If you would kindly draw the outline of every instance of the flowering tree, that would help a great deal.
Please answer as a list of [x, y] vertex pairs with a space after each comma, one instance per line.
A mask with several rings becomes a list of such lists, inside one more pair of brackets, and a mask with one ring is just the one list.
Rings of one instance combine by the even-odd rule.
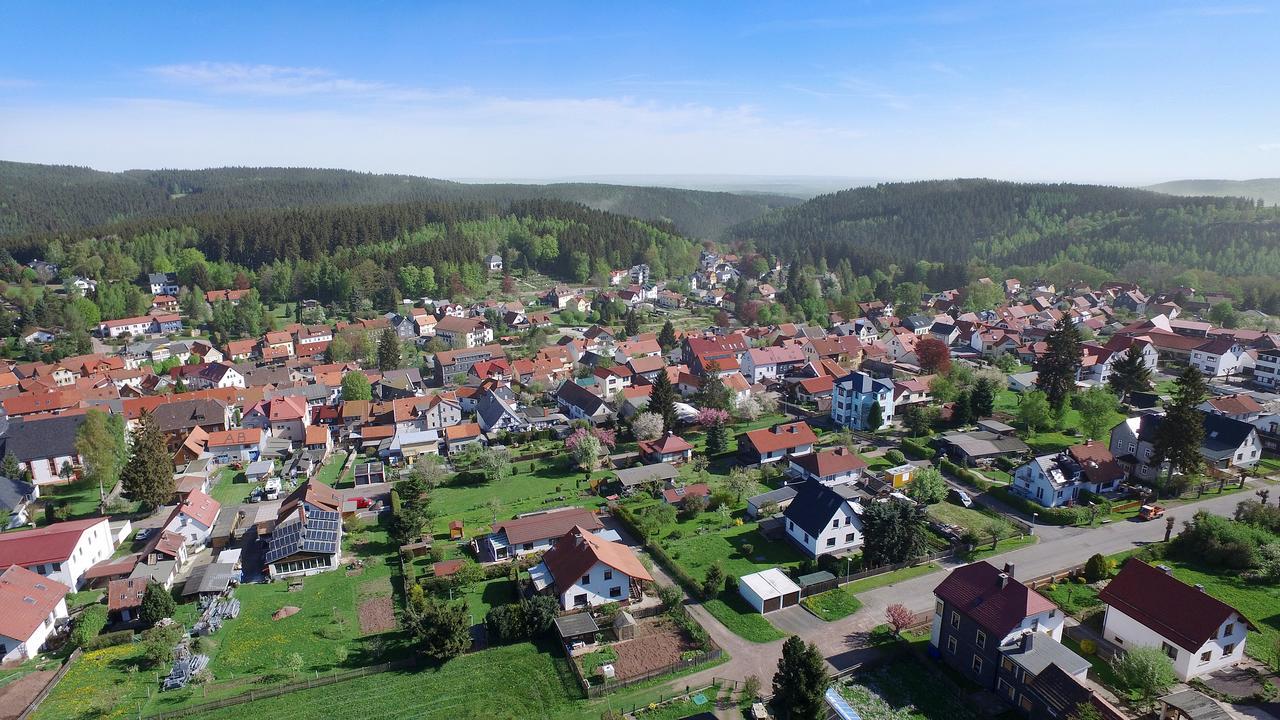
[[604, 447], [611, 449], [616, 446], [616, 435], [613, 431], [597, 428], [590, 428], [580, 427], [567, 437], [564, 442], [565, 448], [568, 452], [573, 453], [577, 444], [587, 437], [593, 437]]
[[705, 428], [707, 435], [707, 444], [706, 449], [708, 455], [717, 455], [724, 452], [727, 448], [727, 434], [726, 427], [730, 416], [726, 411], [711, 407], [706, 407], [699, 411], [697, 418], [698, 423]]
[[885, 617], [888, 622], [893, 628], [895, 635], [899, 634], [906, 628], [911, 625], [914, 619], [914, 614], [902, 604], [892, 604], [886, 608]]
[[662, 417], [654, 413], [645, 412], [638, 415], [632, 424], [632, 430], [637, 440], [653, 440], [661, 436], [663, 427]]

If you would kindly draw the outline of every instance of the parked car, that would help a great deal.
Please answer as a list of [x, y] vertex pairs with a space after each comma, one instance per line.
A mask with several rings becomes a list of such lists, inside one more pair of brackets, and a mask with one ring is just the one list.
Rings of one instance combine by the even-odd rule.
[[142, 542], [150, 538], [155, 531], [155, 528], [143, 528], [136, 533], [135, 541]]
[[958, 504], [966, 508], [971, 508], [973, 504], [973, 501], [969, 494], [963, 490], [956, 488], [952, 488], [950, 491], [951, 498]]
[[1137, 516], [1140, 521], [1147, 521], [1156, 519], [1162, 517], [1166, 510], [1161, 506], [1157, 505], [1142, 505]]

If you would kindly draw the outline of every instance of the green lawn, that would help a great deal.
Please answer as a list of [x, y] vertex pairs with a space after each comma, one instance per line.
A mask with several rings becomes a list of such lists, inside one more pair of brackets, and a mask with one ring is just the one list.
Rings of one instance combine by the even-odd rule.
[[[674, 561], [695, 578], [702, 579], [713, 564], [719, 563], [725, 573], [739, 577], [773, 567], [794, 568], [804, 559], [787, 540], [770, 541], [760, 534], [755, 523], [747, 523], [726, 528], [718, 526], [719, 519], [715, 513], [705, 513], [699, 520], [707, 530], [701, 534], [697, 534], [698, 522], [677, 523], [684, 537], [674, 540], [664, 536], [662, 544]], [[743, 545], [752, 545], [750, 554], [743, 553]]]
[[[487, 528], [494, 518], [487, 504], [490, 498], [497, 498], [501, 504], [498, 519], [513, 517], [517, 514], [561, 506], [601, 507], [605, 502], [598, 496], [585, 494], [587, 490], [585, 482], [578, 486], [584, 477], [582, 472], [566, 466], [560, 458], [515, 462], [516, 474], [497, 483], [462, 483], [455, 479], [437, 488], [433, 494], [432, 509], [436, 516], [432, 532], [444, 532], [450, 520], [462, 519], [470, 535], [480, 531], [475, 528]], [[598, 472], [593, 477], [603, 477], [608, 473]]]
[[495, 606], [512, 603], [518, 601], [515, 584], [505, 577], [472, 584], [463, 594], [468, 603], [469, 612], [475, 622], [483, 622], [484, 617], [491, 608]]
[[1082, 614], [1102, 606], [1101, 602], [1098, 598], [1098, 590], [1091, 586], [1067, 581], [1039, 588], [1036, 590], [1056, 604], [1067, 614], [1078, 617]]
[[1010, 537], [999, 540], [995, 548], [991, 547], [989, 541], [976, 547], [974, 551], [963, 556], [969, 562], [973, 562], [1022, 548], [1034, 544], [1038, 541], [1038, 536], [1026, 536]]
[[736, 593], [722, 592], [719, 597], [703, 602], [702, 606], [717, 620], [733, 633], [752, 642], [765, 643], [786, 637], [783, 633], [776, 628], [761, 614], [752, 609], [741, 596]]
[[331, 486], [336, 486], [340, 480], [340, 473], [348, 456], [348, 453], [339, 451], [333, 453], [323, 466], [319, 470], [315, 476], [317, 480]]
[[1062, 640], [1065, 646], [1090, 662], [1091, 667], [1088, 673], [1091, 679], [1109, 688], [1119, 696], [1131, 702], [1139, 701], [1139, 695], [1124, 689], [1118, 680], [1110, 664], [1096, 653], [1090, 654], [1085, 653], [1078, 642], [1064, 634]]
[[911, 655], [904, 655], [869, 671], [856, 674], [840, 685], [840, 692], [862, 717], [873, 720], [974, 720], [978, 717], [965, 699], [954, 692], [949, 683], [938, 677], [936, 672]]
[[842, 586], [846, 590], [855, 594], [929, 574], [941, 569], [937, 563], [932, 562], [904, 568], [890, 572], [857, 580]]
[[982, 535], [990, 535], [992, 527], [997, 525], [1007, 534], [1014, 531], [1014, 526], [1007, 519], [992, 511], [984, 509], [967, 508], [948, 501], [929, 505], [926, 511], [930, 517], [939, 522], [972, 530]]
[[[398, 631], [371, 636], [361, 632], [357, 612], [360, 601], [391, 592], [392, 555], [383, 530], [373, 529], [360, 533], [368, 542], [358, 551], [366, 560], [366, 568], [358, 575], [348, 575], [345, 568], [305, 578], [302, 591], [289, 592], [287, 582], [241, 585], [234, 595], [242, 603], [239, 617], [226, 623], [209, 641], [210, 668], [215, 680], [207, 686], [157, 694], [157, 670], [139, 668], [141, 645], [119, 646], [83, 654], [39, 709], [36, 718], [71, 718], [92, 715], [97, 708], [117, 709], [124, 712], [161, 712], [212, 699], [238, 695], [284, 681], [285, 677], [274, 677], [287, 655], [297, 652], [303, 659], [303, 674], [323, 673], [372, 664], [406, 655], [405, 638]], [[198, 611], [194, 604], [180, 605], [174, 617], [189, 623]], [[285, 605], [299, 607], [301, 612], [275, 622], [270, 616]]]
[[230, 467], [224, 467], [214, 474], [210, 491], [210, 496], [224, 506], [238, 505], [246, 502], [251, 491], [258, 484], [247, 482], [245, 474]]
[[843, 587], [839, 587], [805, 598], [801, 601], [802, 605], [824, 621], [831, 622], [849, 616], [861, 608], [861, 603], [855, 596]]

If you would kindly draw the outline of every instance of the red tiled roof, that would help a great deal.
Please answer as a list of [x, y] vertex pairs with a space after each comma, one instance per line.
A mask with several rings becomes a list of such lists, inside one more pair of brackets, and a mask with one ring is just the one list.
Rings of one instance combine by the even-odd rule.
[[15, 565], [0, 573], [0, 635], [26, 641], [55, 609], [71, 589], [62, 583], [44, 577], [25, 568]]
[[0, 535], [0, 568], [12, 565], [32, 565], [50, 562], [65, 562], [70, 556], [84, 533], [100, 523], [108, 523], [107, 518], [99, 517], [57, 523], [41, 528], [8, 533]]
[[[1216, 636], [1219, 628], [1232, 613], [1241, 614], [1237, 610], [1205, 592], [1178, 580], [1164, 571], [1132, 557], [1126, 563], [1119, 574], [1099, 593], [1099, 599], [1188, 651], [1195, 652], [1208, 640]], [[1243, 621], [1252, 629], [1252, 624], [1240, 614]]]
[[325, 426], [311, 425], [306, 428], [305, 445], [319, 445], [326, 444], [329, 436], [329, 431]]
[[805, 421], [800, 421], [795, 423], [781, 424], [771, 428], [763, 428], [745, 433], [745, 437], [758, 452], [765, 453], [796, 447], [802, 445], [815, 443], [817, 439], [815, 434]]
[[663, 490], [663, 496], [665, 501], [669, 504], [680, 504], [685, 498], [693, 496], [702, 496], [704, 497], [709, 495], [709, 488], [707, 484], [703, 483], [697, 483], [679, 488], [668, 488]]
[[652, 581], [653, 579], [632, 550], [624, 545], [605, 540], [592, 534], [588, 528], [573, 527], [559, 538], [551, 549], [546, 552], [543, 561], [550, 572], [560, 593], [566, 591], [598, 562], [606, 565], [634, 579]]
[[207, 447], [220, 447], [253, 444], [259, 444], [262, 438], [262, 430], [258, 428], [239, 428], [225, 431], [218, 431], [210, 434], [206, 444]]
[[220, 503], [198, 489], [189, 493], [185, 501], [175, 509], [175, 513], [182, 512], [205, 527], [212, 527], [220, 510]]
[[693, 446], [682, 438], [671, 432], [653, 441], [641, 441], [637, 443], [639, 451], [643, 454], [656, 455], [661, 455], [685, 452], [693, 449]]
[[844, 447], [839, 447], [799, 456], [792, 456], [791, 461], [795, 463], [813, 475], [819, 477], [824, 477], [854, 470], [865, 469], [869, 465], [857, 454]]
[[591, 531], [602, 528], [602, 524], [592, 511], [583, 508], [573, 507], [497, 522], [492, 527], [494, 532], [505, 531], [509, 543], [515, 545], [561, 536], [575, 527], [581, 527]]
[[445, 436], [447, 441], [453, 441], [467, 439], [480, 436], [482, 432], [480, 426], [476, 423], [462, 423], [445, 428]]
[[132, 578], [118, 579], [110, 581], [107, 592], [107, 603], [109, 612], [114, 612], [126, 609], [140, 607], [148, 584], [144, 578], [136, 577]]
[[1211, 397], [1207, 401], [1211, 406], [1221, 413], [1229, 415], [1259, 413], [1264, 409], [1252, 396], [1241, 393], [1228, 395]]
[[1003, 638], [1026, 618], [1056, 608], [1053, 603], [987, 562], [979, 561], [956, 569], [935, 588], [934, 594], [999, 638]]

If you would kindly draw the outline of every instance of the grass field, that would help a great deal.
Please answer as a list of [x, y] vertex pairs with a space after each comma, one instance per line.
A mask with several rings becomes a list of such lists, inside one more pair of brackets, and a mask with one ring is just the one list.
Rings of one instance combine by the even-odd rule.
[[941, 568], [937, 563], [930, 562], [923, 564], [904, 568], [887, 573], [856, 580], [841, 587], [854, 594], [893, 584], [931, 573]]
[[327, 461], [316, 474], [316, 479], [332, 487], [337, 485], [341, 479], [340, 474], [349, 453], [339, 451], [332, 454]]
[[1098, 598], [1098, 590], [1089, 585], [1067, 582], [1063, 582], [1037, 589], [1040, 593], [1060, 607], [1067, 614], [1078, 617], [1082, 614], [1099, 607], [1103, 604]]
[[705, 601], [702, 605], [712, 616], [733, 633], [749, 641], [760, 643], [770, 642], [785, 637], [783, 633], [773, 626], [764, 616], [753, 609], [736, 593], [722, 592], [719, 597]]
[[[432, 509], [436, 516], [432, 532], [444, 532], [450, 520], [461, 519], [468, 528], [487, 528], [493, 517], [487, 505], [490, 498], [497, 498], [502, 505], [497, 518], [508, 518], [517, 514], [568, 505], [597, 508], [605, 503], [599, 496], [582, 494], [586, 492], [586, 483], [578, 484], [584, 477], [583, 473], [568, 467], [558, 458], [547, 460], [526, 461], [515, 463], [517, 473], [497, 483], [462, 483], [454, 479], [434, 490]], [[593, 477], [604, 477], [607, 473], [597, 472]]]
[[1166, 558], [1160, 561], [1172, 568], [1174, 577], [1188, 584], [1203, 584], [1206, 592], [1240, 611], [1258, 629], [1249, 631], [1245, 649], [1246, 654], [1264, 663], [1273, 664], [1277, 662], [1277, 644], [1280, 640], [1280, 586], [1246, 581], [1231, 571], [1219, 571], [1176, 559]]
[[249, 495], [256, 484], [246, 482], [245, 474], [228, 467], [223, 467], [215, 474], [211, 484], [210, 495], [223, 506], [236, 505], [246, 502]]
[[861, 603], [855, 596], [841, 586], [806, 598], [801, 601], [802, 605], [824, 621], [831, 622], [849, 616], [861, 608]]
[[966, 561], [973, 562], [1022, 548], [1034, 544], [1039, 540], [1036, 536], [1018, 536], [1000, 539], [995, 548], [990, 545], [989, 541], [976, 547], [973, 551], [964, 555]]
[[[725, 573], [739, 577], [773, 567], [792, 568], [798, 566], [804, 558], [787, 540], [771, 541], [760, 534], [755, 523], [747, 523], [726, 528], [714, 527], [719, 518], [712, 512], [704, 515], [709, 530], [697, 535], [697, 524], [687, 522], [677, 524], [684, 534], [680, 539], [663, 539], [662, 544], [674, 560], [695, 578], [702, 579], [713, 564], [719, 563]], [[744, 552], [743, 545], [752, 545], [750, 555]]]
[[928, 506], [927, 511], [928, 515], [939, 522], [964, 528], [989, 537], [993, 526], [999, 526], [1005, 534], [1011, 533], [1015, 528], [1007, 519], [994, 512], [964, 507], [948, 501]]
[[509, 579], [504, 577], [473, 584], [467, 588], [463, 595], [467, 602], [469, 611], [475, 622], [483, 622], [484, 617], [492, 607], [515, 602], [517, 598], [515, 584]]
[[942, 717], [951, 720], [975, 720], [977, 716], [966, 701], [953, 692], [949, 684], [937, 677], [936, 672], [911, 655], [904, 655], [867, 672], [857, 674], [840, 686], [840, 692], [863, 718], [878, 720], [937, 720]]

